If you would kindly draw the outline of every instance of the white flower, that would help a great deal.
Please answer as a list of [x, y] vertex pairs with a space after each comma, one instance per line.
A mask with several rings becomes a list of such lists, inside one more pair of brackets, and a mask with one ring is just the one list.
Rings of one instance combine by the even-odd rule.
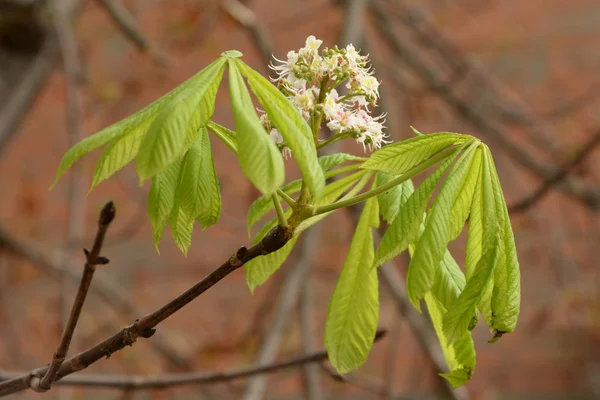
[[280, 60], [273, 56], [273, 58], [282, 65], [276, 65], [270, 64], [269, 68], [275, 71], [279, 76], [271, 81], [275, 82], [279, 81], [285, 78], [291, 79], [298, 79], [293, 72], [293, 68], [297, 62], [300, 55], [294, 51], [289, 51], [287, 54], [287, 60]]
[[322, 40], [316, 39], [315, 35], [312, 35], [308, 36], [305, 43], [305, 47], [304, 47], [299, 50], [299, 54], [305, 57], [309, 57], [313, 55], [317, 54], [319, 48], [323, 42]]
[[323, 109], [325, 116], [329, 119], [334, 119], [339, 113], [343, 111], [343, 104], [338, 102], [339, 98], [339, 95], [336, 89], [332, 89], [327, 95], [323, 104]]
[[276, 129], [272, 129], [268, 134], [272, 141], [277, 145], [282, 144], [284, 140], [282, 136], [278, 130]]

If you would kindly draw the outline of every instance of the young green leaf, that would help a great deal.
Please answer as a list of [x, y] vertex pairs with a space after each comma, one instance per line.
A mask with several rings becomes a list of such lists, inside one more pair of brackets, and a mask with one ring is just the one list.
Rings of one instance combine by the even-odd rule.
[[147, 203], [148, 215], [151, 222], [155, 247], [158, 252], [158, 245], [162, 237], [164, 230], [172, 215], [174, 205], [175, 193], [179, 179], [180, 174], [181, 160], [176, 160], [163, 171], [153, 177], [151, 186], [148, 197]]
[[457, 193], [449, 213], [450, 217], [450, 225], [448, 238], [450, 242], [455, 240], [463, 229], [470, 212], [471, 207], [481, 168], [482, 160], [482, 150], [478, 147], [471, 161], [471, 165], [469, 166], [466, 174], [464, 174], [458, 188]]
[[447, 380], [453, 388], [463, 385], [469, 381], [475, 369], [476, 357], [473, 339], [469, 331], [465, 332], [461, 338], [454, 343], [450, 345], [443, 333], [443, 317], [446, 311], [441, 302], [430, 292], [425, 295], [425, 299], [434, 328], [444, 354], [450, 372], [439, 374]]
[[229, 92], [236, 124], [238, 154], [238, 158], [243, 172], [253, 184], [257, 188], [264, 194], [273, 194], [284, 182], [284, 165], [282, 157], [278, 148], [265, 131], [257, 116], [248, 91], [244, 83], [236, 63], [229, 61]]
[[[411, 179], [404, 182], [383, 193], [378, 196], [378, 201], [380, 208], [380, 214], [385, 221], [391, 224], [396, 217], [402, 206], [414, 191], [414, 187]], [[380, 186], [395, 178], [394, 176], [380, 171], [377, 175], [377, 185]]]
[[221, 201], [219, 185], [213, 160], [208, 132], [206, 128], [201, 128], [199, 138], [190, 148], [186, 153], [183, 159], [180, 178], [176, 193], [175, 203], [181, 207], [184, 213], [189, 216], [198, 220], [204, 229], [217, 222], [221, 212]]
[[256, 288], [266, 282], [281, 266], [285, 261], [293, 249], [299, 237], [298, 235], [289, 241], [280, 249], [272, 253], [254, 259], [245, 264], [244, 268], [246, 281], [252, 294]]
[[232, 151], [237, 154], [237, 144], [236, 133], [223, 126], [220, 125], [210, 120], [207, 125], [208, 129], [212, 132]]
[[433, 204], [426, 220], [425, 227], [415, 247], [415, 251], [409, 265], [407, 276], [407, 293], [412, 304], [418, 309], [419, 302], [432, 287], [441, 262], [446, 252], [447, 245], [449, 241], [450, 215], [451, 209], [456, 197], [460, 195], [459, 190], [464, 176], [468, 173], [478, 142], [472, 142], [451, 169], [440, 191]]
[[[494, 286], [491, 298], [491, 306], [493, 318], [493, 326], [491, 326], [495, 331], [496, 338], [505, 333], [514, 331], [520, 311], [520, 276], [519, 265], [514, 238], [507, 207], [505, 202], [497, 172], [493, 164], [492, 165], [493, 183], [496, 203], [500, 213], [503, 226], [502, 248], [501, 252], [502, 256], [495, 270], [494, 277]], [[489, 156], [492, 159], [491, 153]]]
[[307, 123], [294, 105], [269, 81], [257, 72], [253, 70], [239, 59], [233, 60], [247, 79], [251, 89], [275, 126], [282, 136], [294, 155], [306, 184], [315, 199], [320, 197], [325, 185], [325, 181], [322, 170], [319, 166], [315, 145], [311, 130]]
[[401, 174], [420, 164], [441, 151], [457, 144], [461, 144], [472, 138], [471, 136], [452, 133], [435, 133], [416, 137], [400, 142], [386, 146], [375, 152], [363, 163], [362, 168], [386, 172], [390, 174], [397, 175]]
[[191, 245], [194, 221], [194, 218], [189, 215], [180, 207], [175, 206], [170, 219], [170, 226], [173, 239], [179, 249], [187, 256], [187, 253]]
[[350, 154], [344, 153], [337, 153], [333, 154], [322, 156], [317, 159], [323, 171], [326, 172], [335, 167], [347, 161], [364, 161], [365, 158], [355, 156]]
[[482, 211], [483, 233], [482, 254], [471, 277], [467, 279], [466, 287], [444, 316], [443, 321], [444, 332], [449, 343], [451, 344], [458, 340], [469, 328], [476, 312], [477, 306], [493, 276], [500, 256], [502, 229], [498, 224], [498, 217], [496, 209], [495, 195], [492, 180], [491, 166], [492, 162], [488, 154], [484, 151], [483, 160], [483, 167], [480, 180], [482, 195]]
[[94, 189], [99, 184], [113, 175], [134, 159], [138, 153], [139, 147], [146, 130], [137, 129], [136, 131], [126, 135], [122, 135], [114, 139], [105, 147], [99, 161], [96, 166], [90, 191]]
[[[51, 187], [52, 189], [61, 177], [75, 162], [88, 153], [114, 140], [121, 142], [122, 139], [134, 136], [139, 137], [143, 136], [156, 117], [173, 96], [177, 95], [182, 87], [178, 87], [165, 95], [161, 98], [130, 116], [114, 124], [109, 126], [77, 143], [67, 151], [61, 160], [54, 182]], [[122, 159], [115, 154], [114, 158], [123, 160], [131, 155], [125, 154]], [[97, 172], [105, 176], [108, 172]], [[128, 148], [122, 148], [126, 151], [133, 150]], [[114, 163], [122, 165], [123, 161]]]
[[378, 283], [377, 271], [371, 269], [374, 254], [371, 224], [378, 217], [377, 202], [375, 198], [370, 198], [366, 203], [354, 235], [342, 270], [329, 305], [325, 331], [325, 343], [331, 363], [341, 375], [357, 368], [365, 362], [372, 346], [375, 335], [379, 312]]
[[219, 58], [182, 85], [181, 91], [162, 108], [148, 129], [141, 142], [136, 164], [136, 168], [141, 181], [154, 176], [186, 151], [186, 141], [191, 145], [190, 135], [197, 134], [198, 130], [208, 123], [214, 112], [215, 97], [220, 84], [226, 60]]
[[407, 249], [410, 244], [415, 242], [418, 238], [425, 211], [429, 200], [439, 180], [454, 159], [463, 148], [459, 147], [448, 157], [440, 165], [410, 196], [406, 202], [400, 209], [396, 217], [385, 233], [377, 250], [375, 256], [374, 265], [379, 266], [389, 261]]

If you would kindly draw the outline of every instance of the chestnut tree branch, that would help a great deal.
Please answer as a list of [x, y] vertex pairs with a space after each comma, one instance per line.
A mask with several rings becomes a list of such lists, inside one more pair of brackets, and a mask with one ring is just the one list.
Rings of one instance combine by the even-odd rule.
[[100, 214], [97, 233], [91, 251], [84, 250], [87, 258], [78, 291], [72, 307], [70, 315], [64, 330], [58, 347], [54, 355], [51, 363], [42, 378], [32, 379], [30, 385], [33, 390], [42, 392], [50, 389], [52, 383], [55, 379], [67, 355], [73, 335], [95, 271], [96, 265], [108, 264], [108, 259], [99, 255], [102, 248], [103, 242], [108, 228], [115, 216], [115, 208], [113, 203], [110, 202], [105, 205]]
[[[154, 327], [172, 315], [216, 284], [225, 277], [256, 257], [272, 253], [283, 247], [291, 238], [291, 231], [278, 226], [273, 229], [257, 244], [248, 249], [244, 247], [239, 248], [227, 261], [200, 281], [173, 300], [154, 312], [142, 318], [89, 349], [63, 362], [56, 375], [56, 381], [77, 371], [83, 370], [103, 357], [107, 357], [127, 346], [132, 346], [138, 338], [150, 338], [155, 332]], [[0, 383], [0, 397], [21, 391], [32, 387], [32, 381], [40, 379], [48, 372], [49, 367], [42, 367], [22, 375]]]

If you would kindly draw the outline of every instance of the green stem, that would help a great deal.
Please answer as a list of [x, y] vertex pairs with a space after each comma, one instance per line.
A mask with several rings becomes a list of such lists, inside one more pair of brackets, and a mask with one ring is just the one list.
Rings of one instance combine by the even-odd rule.
[[277, 189], [277, 193], [293, 210], [296, 206], [296, 202], [287, 194], [282, 190], [281, 189]]
[[349, 137], [342, 134], [343, 135], [335, 135], [330, 138], [320, 142], [316, 145], [317, 149], [318, 150], [330, 144], [346, 138]]
[[287, 221], [285, 216], [280, 202], [278, 197], [275, 193], [271, 195], [276, 211], [278, 219], [278, 224], [283, 228], [287, 228], [288, 226]]
[[423, 172], [438, 162], [446, 158], [455, 152], [456, 148], [453, 147], [445, 150], [435, 155], [426, 161], [416, 166], [405, 173], [400, 175], [383, 185], [375, 188], [362, 194], [346, 199], [341, 200], [327, 205], [316, 207], [314, 215], [317, 215], [332, 211], [340, 208], [350, 206], [363, 201], [380, 194], [410, 179]]

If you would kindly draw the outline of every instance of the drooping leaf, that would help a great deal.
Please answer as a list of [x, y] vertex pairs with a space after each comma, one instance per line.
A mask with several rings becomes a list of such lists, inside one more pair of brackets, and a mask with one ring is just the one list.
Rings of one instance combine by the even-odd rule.
[[444, 316], [443, 321], [444, 332], [449, 343], [451, 344], [460, 339], [463, 334], [469, 329], [476, 312], [477, 306], [493, 276], [500, 256], [502, 230], [498, 225], [498, 217], [496, 209], [495, 197], [492, 180], [491, 165], [492, 161], [485, 151], [483, 157], [483, 167], [480, 181], [482, 193], [483, 248], [482, 255], [476, 266], [472, 276], [468, 277], [465, 288]]
[[475, 189], [476, 188], [481, 168], [482, 158], [482, 152], [479, 147], [475, 152], [466, 174], [464, 174], [458, 188], [456, 197], [449, 213], [450, 217], [450, 227], [449, 240], [450, 242], [455, 240], [463, 229], [471, 208], [471, 203], [473, 200]]
[[190, 145], [195, 140], [190, 140], [190, 136], [195, 134], [208, 123], [214, 112], [215, 97], [220, 84], [226, 60], [219, 58], [193, 77], [184, 83], [178, 94], [165, 104], [149, 127], [141, 142], [136, 164], [136, 168], [141, 181], [151, 177], [155, 175], [184, 153], [186, 142]]
[[415, 251], [409, 265], [407, 276], [407, 293], [412, 304], [418, 309], [419, 302], [432, 287], [436, 276], [440, 268], [440, 263], [444, 257], [449, 241], [451, 210], [456, 197], [460, 195], [459, 190], [464, 176], [468, 173], [478, 142], [473, 142], [458, 159], [451, 169], [445, 181], [428, 214], [424, 229], [415, 247]]
[[322, 156], [317, 159], [323, 171], [326, 172], [335, 167], [347, 161], [364, 161], [365, 158], [355, 156], [350, 154], [344, 153], [336, 153], [328, 155]]
[[[402, 206], [414, 191], [414, 188], [411, 180], [407, 180], [383, 193], [378, 196], [378, 201], [382, 218], [387, 222], [391, 224], [396, 217]], [[378, 187], [388, 182], [394, 178], [394, 176], [380, 171], [377, 175], [377, 179]]]
[[[520, 276], [519, 265], [514, 238], [507, 207], [505, 202], [497, 172], [493, 164], [491, 168], [495, 198], [497, 209], [501, 216], [500, 220], [503, 225], [503, 231], [501, 257], [494, 274], [494, 286], [491, 298], [491, 306], [493, 318], [493, 326], [491, 326], [495, 331], [495, 338], [499, 337], [504, 333], [513, 332], [516, 326], [518, 317], [520, 312]], [[489, 155], [490, 161], [492, 158], [491, 153]]]
[[461, 338], [451, 345], [449, 345], [443, 332], [443, 316], [446, 311], [441, 302], [430, 292], [425, 295], [425, 299], [434, 328], [442, 349], [448, 368], [450, 372], [439, 374], [447, 380], [453, 388], [463, 385], [469, 381], [475, 369], [476, 357], [473, 339], [469, 331], [465, 332]]
[[278, 148], [265, 131], [257, 116], [249, 94], [235, 62], [229, 62], [229, 92], [236, 124], [238, 158], [243, 172], [253, 184], [257, 188], [264, 194], [272, 194], [283, 184], [285, 175], [283, 159]]
[[236, 133], [223, 126], [220, 125], [210, 120], [207, 125], [208, 129], [212, 132], [232, 151], [237, 154], [237, 144]]
[[457, 148], [449, 157], [444, 160], [436, 170], [420, 184], [400, 209], [396, 217], [385, 233], [377, 250], [375, 256], [374, 265], [379, 266], [389, 261], [407, 249], [410, 244], [415, 242], [418, 238], [425, 211], [429, 200], [439, 180], [462, 148]]
[[435, 133], [416, 137], [400, 142], [385, 146], [375, 152], [363, 163], [362, 168], [386, 172], [390, 174], [397, 175], [401, 174], [420, 164], [441, 151], [454, 145], [463, 143], [471, 138], [471, 136], [452, 133]]
[[172, 213], [170, 220], [171, 233], [174, 241], [179, 249], [187, 256], [187, 253], [191, 245], [194, 221], [193, 217], [189, 215], [180, 207], [175, 206]]
[[247, 284], [252, 294], [256, 288], [266, 282], [281, 266], [285, 261], [293, 249], [299, 237], [298, 235], [289, 241], [280, 249], [267, 255], [258, 257], [245, 264], [244, 269]]
[[[114, 140], [121, 142], [122, 139], [134, 136], [141, 138], [146, 132], [157, 116], [167, 103], [183, 89], [183, 84], [163, 96], [159, 99], [128, 117], [111, 125], [88, 137], [79, 142], [68, 150], [63, 157], [58, 168], [55, 180], [51, 188], [54, 187], [62, 175], [77, 161], [86, 154]], [[113, 157], [117, 160], [123, 160], [132, 156], [129, 153], [123, 154], [123, 158], [118, 157], [118, 153]], [[119, 151], [132, 151], [135, 149], [123, 148], [119, 147]], [[125, 163], [111, 161], [117, 165]], [[102, 176], [108, 174], [109, 172], [102, 172]], [[132, 139], [126, 139], [134, 143], [136, 142]], [[98, 178], [96, 186], [102, 179]], [[103, 171], [105, 167], [101, 167]]]
[[143, 137], [146, 132], [141, 129], [136, 129], [135, 131], [125, 135], [121, 135], [112, 140], [105, 148], [99, 161], [96, 166], [90, 191], [94, 189], [99, 184], [113, 175], [134, 159], [138, 153], [139, 147]]
[[212, 156], [211, 147], [207, 129], [201, 128], [199, 138], [190, 148], [186, 153], [183, 159], [182, 163], [179, 183], [176, 192], [176, 196], [175, 203], [182, 208], [183, 212], [187, 215], [198, 220], [204, 229], [217, 222], [221, 212], [221, 201], [219, 185]]
[[314, 140], [309, 126], [295, 106], [267, 79], [238, 59], [234, 60], [242, 73], [247, 79], [251, 89], [268, 115], [270, 120], [281, 134], [293, 154], [301, 172], [304, 180], [314, 199], [319, 199], [325, 185], [325, 179], [322, 170], [319, 165]]
[[158, 251], [158, 245], [162, 237], [165, 228], [170, 220], [173, 210], [174, 205], [175, 193], [179, 179], [181, 163], [181, 160], [176, 160], [163, 171], [153, 177], [151, 186], [148, 197], [147, 203], [148, 215], [151, 222], [155, 247]]
[[376, 198], [370, 198], [366, 203], [356, 229], [342, 270], [329, 305], [325, 331], [325, 343], [331, 363], [341, 375], [357, 368], [366, 361], [374, 340], [379, 313], [378, 282], [377, 271], [371, 268], [374, 254], [371, 222], [378, 218], [377, 203]]

